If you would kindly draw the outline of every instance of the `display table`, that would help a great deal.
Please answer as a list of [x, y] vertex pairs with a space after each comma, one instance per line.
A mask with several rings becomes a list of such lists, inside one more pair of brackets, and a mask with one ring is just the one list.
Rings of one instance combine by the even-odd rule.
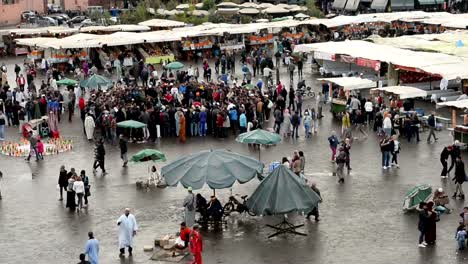
[[331, 101], [331, 111], [334, 117], [335, 117], [340, 114], [346, 111], [346, 100], [342, 100], [334, 98]]
[[175, 61], [175, 57], [172, 53], [171, 55], [154, 56], [150, 56], [146, 58], [145, 59], [145, 63], [150, 64], [160, 64], [166, 61], [170, 62]]
[[[21, 157], [28, 156], [30, 151], [30, 147], [28, 139], [23, 138], [18, 142], [3, 142], [0, 146], [0, 153], [7, 156]], [[44, 151], [43, 155], [52, 155], [72, 150], [72, 141], [59, 138], [57, 139], [48, 139], [47, 141], [43, 141], [44, 147]]]

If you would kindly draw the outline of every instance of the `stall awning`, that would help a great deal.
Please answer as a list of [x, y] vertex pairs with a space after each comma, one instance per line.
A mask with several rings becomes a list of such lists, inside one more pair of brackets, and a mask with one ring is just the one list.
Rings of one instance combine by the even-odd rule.
[[371, 91], [382, 91], [396, 95], [401, 99], [414, 98], [423, 97], [427, 97], [427, 92], [424, 90], [418, 88], [407, 86], [390, 86], [388, 87], [384, 87], [371, 89]]
[[386, 8], [389, 0], [373, 0], [372, 4], [371, 5], [371, 9], [372, 9], [379, 11], [384, 11]]
[[348, 0], [345, 7], [345, 10], [350, 11], [355, 11], [357, 10], [361, 0]]
[[371, 80], [358, 77], [338, 77], [336, 78], [324, 78], [318, 79], [316, 80], [321, 81], [330, 82], [342, 87], [346, 90], [357, 90], [364, 89], [373, 88], [377, 86], [376, 82]]
[[421, 5], [434, 5], [443, 4], [444, 2], [444, 0], [418, 0], [420, 6]]
[[468, 109], [468, 99], [464, 99], [462, 100], [451, 101], [447, 102], [437, 103], [437, 108], [446, 106], [453, 107], [461, 109]]
[[392, 11], [401, 10], [405, 10], [414, 9], [414, 1], [416, 0], [391, 0], [391, 7]]
[[347, 0], [335, 0], [332, 5], [333, 9], [340, 10], [344, 9], [346, 5]]

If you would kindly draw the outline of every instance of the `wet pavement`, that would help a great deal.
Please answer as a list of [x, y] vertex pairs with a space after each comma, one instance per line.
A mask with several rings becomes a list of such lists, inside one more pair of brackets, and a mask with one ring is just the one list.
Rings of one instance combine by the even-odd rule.
[[[440, 180], [440, 169], [439, 154], [444, 144], [451, 142], [448, 131], [438, 132], [439, 142], [431, 144], [426, 143], [427, 133], [421, 133], [421, 143], [408, 143], [403, 139], [400, 157], [400, 169], [381, 170], [381, 156], [377, 138], [372, 132], [366, 140], [355, 140], [351, 152], [352, 171], [343, 185], [338, 184], [333, 171], [327, 139], [331, 130], [340, 131], [340, 124], [334, 121], [326, 106], [324, 111], [325, 116], [320, 122], [318, 134], [306, 140], [302, 129], [298, 140], [286, 139], [276, 147], [262, 148], [262, 161], [267, 164], [284, 156], [290, 156], [295, 149], [304, 151], [306, 159], [306, 176], [317, 183], [324, 200], [320, 207], [321, 219], [319, 223], [305, 220], [303, 216], [291, 216], [290, 221], [306, 224], [299, 230], [308, 233], [306, 237], [288, 235], [267, 239], [273, 230], [265, 227], [265, 223], [278, 223], [281, 217], [255, 217], [234, 215], [229, 217], [227, 229], [219, 232], [207, 231], [203, 233], [205, 245], [203, 255], [205, 263], [386, 263], [466, 263], [467, 253], [456, 254], [454, 236], [458, 221], [458, 214], [444, 215], [437, 225], [437, 246], [421, 249], [417, 247], [417, 215], [403, 213], [401, 209], [405, 192], [416, 184], [427, 183], [436, 188], [442, 185], [449, 195], [455, 190], [451, 180]], [[27, 163], [21, 158], [0, 156], [0, 168], [3, 172], [4, 177], [0, 184], [4, 199], [0, 201], [0, 263], [76, 263], [87, 239], [87, 231], [93, 231], [101, 244], [100, 263], [163, 263], [149, 260], [150, 254], [143, 252], [143, 245], [153, 245], [154, 238], [176, 232], [183, 217], [182, 201], [187, 191], [180, 186], [156, 190], [148, 192], [135, 189], [135, 181], [147, 177], [147, 164], [130, 164], [128, 168], [122, 168], [118, 148], [106, 144], [106, 164], [109, 174], [92, 176], [93, 144], [84, 139], [80, 118], [76, 114], [72, 124], [64, 121], [60, 124], [61, 136], [74, 141], [73, 151], [53, 156], [46, 156], [44, 161]], [[79, 214], [70, 212], [64, 208], [65, 202], [58, 201], [57, 183], [59, 168], [63, 164], [68, 168], [85, 169], [90, 176], [91, 192], [89, 208]], [[187, 144], [179, 144], [175, 138], [162, 140], [154, 144], [129, 144], [130, 155], [144, 148], [155, 148], [164, 152], [169, 162], [182, 155], [211, 148], [223, 148], [257, 157], [257, 152], [245, 145], [234, 142], [234, 136], [221, 140], [206, 138], [188, 138]], [[119, 259], [116, 221], [126, 207], [130, 207], [138, 222], [140, 230], [135, 239], [134, 255], [132, 259]], [[234, 184], [233, 194], [251, 194], [260, 181], [256, 179], [244, 185]], [[18, 139], [17, 128], [7, 128], [7, 139]], [[227, 200], [231, 190], [218, 190], [217, 194], [223, 203]], [[462, 201], [450, 200], [457, 213], [464, 205]], [[200, 191], [206, 198], [213, 192], [206, 188]], [[190, 263], [188, 258], [180, 263]]]

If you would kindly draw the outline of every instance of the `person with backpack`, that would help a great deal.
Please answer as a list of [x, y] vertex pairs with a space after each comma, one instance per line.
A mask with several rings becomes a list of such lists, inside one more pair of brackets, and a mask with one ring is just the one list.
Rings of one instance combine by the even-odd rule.
[[346, 162], [347, 158], [347, 156], [345, 151], [343, 147], [341, 147], [340, 146], [339, 153], [336, 157], [336, 161], [335, 159], [336, 165], [336, 174], [338, 177], [338, 183], [344, 183], [344, 166]]
[[332, 162], [335, 161], [336, 152], [339, 141], [337, 137], [336, 136], [336, 132], [334, 131], [332, 131], [331, 135], [328, 139], [330, 148], [332, 152], [331, 160]]
[[185, 211], [184, 221], [188, 227], [192, 227], [193, 226], [195, 222], [196, 204], [195, 196], [192, 191], [192, 187], [188, 187], [188, 194], [185, 198], [183, 204]]

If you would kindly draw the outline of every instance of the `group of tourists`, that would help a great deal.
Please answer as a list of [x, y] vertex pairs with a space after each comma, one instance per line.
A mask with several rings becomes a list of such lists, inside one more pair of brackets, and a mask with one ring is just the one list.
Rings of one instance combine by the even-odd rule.
[[60, 196], [59, 201], [63, 201], [64, 197], [62, 192], [66, 192], [66, 207], [71, 211], [75, 211], [79, 212], [84, 208], [88, 207], [88, 198], [91, 194], [90, 189], [91, 187], [88, 176], [86, 174], [85, 170], [81, 170], [79, 175], [76, 173], [75, 168], [71, 168], [68, 172], [63, 164], [60, 169], [57, 187], [59, 191]]

